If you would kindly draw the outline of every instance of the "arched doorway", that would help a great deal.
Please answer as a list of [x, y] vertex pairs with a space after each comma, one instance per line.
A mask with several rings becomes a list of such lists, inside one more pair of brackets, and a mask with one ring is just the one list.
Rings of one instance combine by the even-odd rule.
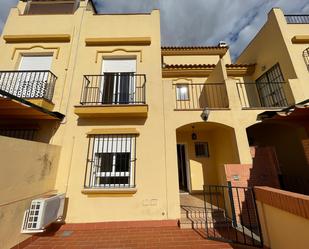
[[202, 192], [205, 184], [209, 185], [226, 184], [226, 180], [224, 168], [224, 164], [232, 164], [239, 163], [239, 159], [234, 129], [233, 128], [222, 124], [211, 122], [198, 122], [194, 123], [190, 123], [176, 129], [177, 147], [178, 171], [179, 185], [180, 191], [192, 193]]

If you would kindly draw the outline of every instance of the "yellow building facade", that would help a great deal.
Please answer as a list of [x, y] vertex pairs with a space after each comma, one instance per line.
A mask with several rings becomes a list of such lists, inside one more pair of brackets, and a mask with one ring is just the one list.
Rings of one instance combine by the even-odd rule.
[[[201, 193], [204, 185], [227, 185], [225, 165], [253, 164], [246, 129], [257, 123], [257, 115], [266, 110], [278, 110], [309, 98], [309, 79], [308, 68], [302, 55], [308, 46], [308, 25], [289, 24], [280, 9], [270, 11], [267, 23], [240, 56], [236, 64], [232, 64], [228, 46], [222, 43], [211, 47], [161, 47], [160, 22], [159, 9], [147, 14], [97, 14], [92, 1], [57, 3], [20, 2], [11, 10], [0, 40], [0, 81], [1, 89], [54, 113], [60, 113], [65, 116], [62, 121], [46, 120], [29, 116], [21, 120], [16, 118], [17, 112], [2, 112], [1, 126], [8, 130], [12, 127], [38, 127], [34, 140], [61, 146], [58, 169], [54, 188], [57, 192], [66, 194], [67, 200], [66, 223], [86, 223], [116, 221], [157, 220], [177, 220], [180, 216], [179, 192]], [[281, 75], [266, 82], [261, 77], [272, 68], [278, 70], [280, 66]], [[276, 85], [270, 93], [262, 87], [268, 83]], [[6, 85], [9, 81], [16, 82], [13, 88]], [[270, 94], [276, 94], [278, 98], [273, 98]]]

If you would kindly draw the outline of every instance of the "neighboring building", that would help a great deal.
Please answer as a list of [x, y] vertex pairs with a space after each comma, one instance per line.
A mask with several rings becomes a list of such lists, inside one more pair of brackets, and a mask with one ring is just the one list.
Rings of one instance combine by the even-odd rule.
[[[235, 185], [267, 185], [279, 187], [277, 179], [277, 165], [264, 158], [274, 145], [269, 143], [265, 153], [259, 154], [259, 147], [249, 148], [258, 145], [258, 138], [252, 137], [251, 127], [255, 127], [258, 115], [265, 110], [279, 110], [309, 98], [308, 49], [308, 24], [287, 24], [284, 16], [278, 8], [271, 11], [266, 25], [233, 65], [231, 61], [228, 45], [221, 43], [217, 46], [203, 47], [161, 47], [160, 26], [160, 15], [158, 9], [146, 14], [98, 14], [92, 1], [21, 1], [11, 10], [0, 41], [0, 94], [15, 98], [9, 102], [7, 98], [0, 101], [1, 135], [27, 139], [62, 146], [54, 189], [59, 193], [65, 193], [67, 198], [66, 223], [91, 223], [111, 221], [154, 221], [175, 222], [181, 217], [180, 192], [203, 193], [203, 185], [226, 185], [231, 182]], [[33, 110], [40, 111], [40, 115], [31, 111], [26, 116], [22, 109], [11, 107], [18, 102], [25, 103]], [[255, 168], [263, 167], [263, 174], [252, 175]], [[252, 154], [259, 165], [252, 164]], [[308, 129], [303, 139], [308, 141]]]
[[[268, 15], [268, 19], [266, 23], [238, 58], [236, 63], [252, 63], [256, 64], [256, 69], [252, 77], [256, 84], [255, 90], [259, 91], [261, 101], [269, 104], [293, 106], [278, 113], [286, 118], [280, 118], [273, 117], [276, 111], [271, 112], [269, 111], [259, 115], [263, 122], [247, 128], [250, 145], [262, 147], [268, 146], [274, 148], [274, 155], [277, 159], [276, 165], [280, 175], [281, 186], [285, 189], [302, 193], [309, 194], [309, 167], [308, 152], [309, 124], [308, 120], [309, 78], [309, 59], [308, 55], [309, 47], [309, 19], [308, 15], [286, 15], [279, 9], [273, 9]], [[244, 85], [248, 95], [248, 97], [254, 95], [252, 86]], [[294, 109], [294, 104], [298, 105]]]

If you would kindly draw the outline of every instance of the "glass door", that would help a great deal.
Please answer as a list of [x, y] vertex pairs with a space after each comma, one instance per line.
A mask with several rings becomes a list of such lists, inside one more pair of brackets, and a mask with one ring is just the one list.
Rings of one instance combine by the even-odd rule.
[[102, 77], [100, 89], [100, 99], [103, 104], [129, 104], [135, 102], [135, 81], [136, 63], [136, 59], [104, 59], [102, 67]]

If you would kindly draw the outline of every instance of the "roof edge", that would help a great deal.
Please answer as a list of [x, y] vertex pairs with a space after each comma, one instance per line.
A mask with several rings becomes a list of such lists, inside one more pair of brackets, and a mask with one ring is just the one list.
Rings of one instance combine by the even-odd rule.
[[44, 108], [34, 104], [22, 98], [18, 97], [0, 89], [0, 94], [5, 96], [18, 102], [22, 104], [32, 108], [36, 110], [44, 113], [49, 115], [62, 121], [64, 118], [66, 116], [58, 112], [53, 112], [48, 110]]

